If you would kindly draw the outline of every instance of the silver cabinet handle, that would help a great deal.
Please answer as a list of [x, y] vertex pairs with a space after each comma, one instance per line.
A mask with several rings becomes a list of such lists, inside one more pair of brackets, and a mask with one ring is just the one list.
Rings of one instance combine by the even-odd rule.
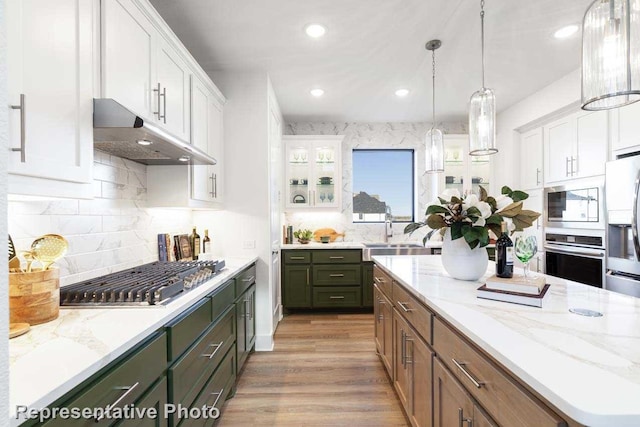
[[344, 259], [344, 256], [330, 256], [329, 259], [333, 260]]
[[217, 392], [211, 393], [211, 395], [217, 395], [217, 397], [212, 405], [213, 408], [217, 408], [218, 401], [219, 401], [224, 391], [224, 388]]
[[217, 190], [217, 175], [215, 172], [213, 175], [213, 183], [214, 197], [216, 198], [218, 197]]
[[19, 105], [10, 105], [10, 109], [16, 109], [20, 110], [20, 148], [11, 148], [12, 152], [21, 152], [21, 161], [23, 164], [26, 160], [26, 111], [25, 94], [20, 94], [20, 101]]
[[536, 185], [540, 185], [541, 183], [540, 176], [541, 170], [538, 168], [536, 168]]
[[406, 349], [405, 345], [406, 335], [403, 329], [401, 329], [401, 363], [403, 367], [406, 367], [405, 362], [406, 358], [405, 353], [406, 353]]
[[306, 271], [306, 284], [309, 285], [310, 283], [310, 279], [309, 268], [307, 268]]
[[328, 298], [333, 299], [343, 299], [346, 297], [342, 296], [331, 296]]
[[248, 319], [250, 319], [250, 299], [248, 298], [243, 300], [245, 307], [245, 314], [242, 316]]
[[408, 303], [404, 303], [399, 301], [397, 301], [397, 304], [401, 307], [404, 312], [410, 312], [414, 310], [406, 307], [406, 305], [408, 305]]
[[570, 160], [569, 157], [566, 157], [565, 168], [565, 173], [566, 177], [570, 176], [569, 167]]
[[255, 280], [255, 276], [251, 276], [251, 277], [244, 279], [241, 280], [244, 282], [253, 282]]
[[413, 363], [414, 351], [414, 340], [409, 338], [408, 334], [405, 334], [405, 343], [411, 343], [411, 357], [409, 357], [409, 353], [406, 349], [405, 352], [405, 356], [406, 360], [405, 361], [405, 365], [408, 365]]
[[[120, 387], [115, 387], [115, 389], [119, 390], [123, 390], [125, 391], [116, 401], [111, 404], [106, 406], [106, 409], [108, 410], [112, 408], [117, 406], [122, 400], [126, 398], [126, 396], [132, 392], [139, 384], [139, 382], [136, 382], [136, 383], [130, 386]], [[96, 423], [97, 422], [101, 420], [106, 416], [105, 414], [107, 411], [105, 411], [95, 418]]]
[[301, 256], [291, 256], [290, 259], [293, 260], [305, 260], [305, 257]]
[[212, 359], [225, 342], [223, 341], [219, 342], [221, 343], [214, 344], [210, 344], [209, 347], [215, 347], [214, 351], [210, 354], [202, 354], [201, 357], [205, 357], [209, 359]]
[[331, 274], [328, 276], [333, 277], [344, 277], [344, 274], [340, 274], [336, 273], [337, 274]]
[[156, 92], [157, 104], [157, 111], [153, 112], [154, 115], [157, 115], [159, 121], [160, 120], [162, 119], [161, 110], [161, 85], [159, 82], [156, 89], [155, 87], [152, 92]]
[[167, 123], [167, 107], [166, 109], [167, 103], [167, 88], [165, 87], [164, 86], [162, 95], [163, 99], [163, 109], [164, 113], [162, 117], [164, 125], [165, 124]]
[[[571, 160], [571, 174], [572, 176], [577, 174], [578, 170], [578, 161], [577, 163], [578, 158], [576, 156], [575, 159], [572, 155]], [[574, 170], [574, 161], [576, 166]]]
[[459, 427], [463, 427], [463, 422], [466, 422], [468, 425], [468, 427], [473, 427], [473, 419], [464, 417], [463, 409], [462, 408], [458, 408], [458, 415]]
[[464, 367], [466, 366], [466, 362], [459, 362], [454, 358], [452, 358], [453, 363], [458, 367], [473, 384], [476, 388], [481, 388], [484, 383], [475, 379]]
[[215, 192], [214, 185], [215, 187], [214, 180], [214, 174], [211, 174], [210, 178], [209, 176], [209, 180], [211, 181], [211, 190], [209, 193], [213, 199], [214, 197], [215, 199]]
[[375, 282], [382, 284], [380, 283], [385, 283], [387, 282], [383, 279], [379, 278], [376, 276], [374, 276], [374, 281], [377, 281]]

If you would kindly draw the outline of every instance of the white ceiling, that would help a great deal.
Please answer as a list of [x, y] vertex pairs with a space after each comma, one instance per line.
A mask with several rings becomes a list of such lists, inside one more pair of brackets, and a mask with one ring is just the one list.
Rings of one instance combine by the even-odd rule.
[[[431, 117], [431, 54], [423, 47], [428, 40], [438, 38], [444, 43], [436, 53], [436, 112], [438, 121], [465, 121], [468, 98], [481, 87], [480, 64], [480, 2], [475, 0], [151, 0], [151, 2], [206, 71], [233, 70], [264, 70], [269, 74], [286, 121], [429, 121]], [[495, 90], [499, 112], [580, 66], [580, 33], [564, 40], [553, 38], [554, 31], [567, 24], [579, 24], [591, 0], [486, 0], [486, 86]], [[322, 39], [311, 39], [302, 31], [308, 23], [321, 23], [328, 28], [327, 34]], [[398, 99], [393, 92], [402, 86], [412, 90], [406, 98]], [[309, 90], [316, 87], [324, 88], [326, 94], [320, 98], [311, 97]]]

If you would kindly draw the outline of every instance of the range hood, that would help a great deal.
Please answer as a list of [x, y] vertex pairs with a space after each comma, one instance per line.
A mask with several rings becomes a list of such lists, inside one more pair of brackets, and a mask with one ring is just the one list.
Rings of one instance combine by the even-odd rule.
[[94, 129], [94, 147], [110, 154], [148, 165], [183, 165], [187, 164], [200, 165], [216, 165], [216, 160], [208, 154], [162, 129], [155, 124], [145, 120], [133, 113], [113, 99], [94, 99], [94, 113], [93, 117]]

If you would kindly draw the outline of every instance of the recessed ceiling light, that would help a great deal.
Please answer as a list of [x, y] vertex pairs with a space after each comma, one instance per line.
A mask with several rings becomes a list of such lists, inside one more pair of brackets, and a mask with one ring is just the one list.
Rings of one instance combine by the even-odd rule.
[[554, 33], [554, 37], [560, 39], [566, 38], [569, 37], [577, 32], [579, 28], [578, 25], [573, 24], [561, 28]]
[[323, 25], [317, 24], [310, 24], [305, 27], [305, 33], [310, 37], [315, 38], [319, 38], [325, 35], [326, 31], [326, 29]]
[[318, 89], [313, 89], [310, 91], [311, 95], [315, 97], [319, 97], [323, 96], [324, 92], [324, 90], [322, 89], [316, 88]]
[[401, 88], [403, 89], [398, 89], [395, 91], [395, 95], [398, 97], [406, 97], [409, 93], [410, 91], [407, 89]]
[[136, 142], [140, 145], [147, 146], [152, 144], [152, 141], [146, 140], [139, 140]]

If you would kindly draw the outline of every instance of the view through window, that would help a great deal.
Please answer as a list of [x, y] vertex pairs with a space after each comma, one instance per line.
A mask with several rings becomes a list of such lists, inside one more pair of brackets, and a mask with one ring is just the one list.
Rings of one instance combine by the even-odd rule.
[[414, 222], [414, 151], [405, 149], [354, 149], [353, 154], [353, 222], [384, 222], [387, 209], [391, 212], [392, 222]]

